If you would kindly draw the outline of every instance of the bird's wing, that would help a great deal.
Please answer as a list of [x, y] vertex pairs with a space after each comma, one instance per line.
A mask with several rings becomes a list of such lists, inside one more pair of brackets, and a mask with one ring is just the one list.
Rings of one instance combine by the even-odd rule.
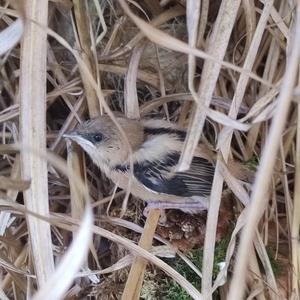
[[214, 166], [208, 161], [200, 157], [194, 157], [192, 161], [190, 169], [184, 172], [175, 172], [174, 170], [179, 160], [180, 155], [179, 151], [166, 154], [163, 159], [159, 160], [138, 162], [134, 164], [134, 177], [148, 189], [158, 193], [168, 194], [183, 197], [201, 196], [204, 197], [210, 195], [211, 188], [214, 174]]
[[[161, 122], [155, 126], [150, 127], [149, 124], [144, 124], [144, 130], [146, 138], [143, 144], [133, 154], [132, 159], [134, 168], [133, 173], [136, 179], [148, 189], [155, 193], [159, 193], [173, 195], [181, 197], [186, 197], [199, 196], [204, 197], [210, 195], [211, 187], [214, 174], [214, 167], [212, 163], [206, 159], [198, 156], [194, 156], [189, 170], [182, 172], [176, 172], [175, 169], [180, 157], [184, 138], [186, 133], [176, 128], [167, 127], [163, 127]], [[129, 171], [129, 162], [121, 165], [116, 166], [114, 170], [125, 173]]]

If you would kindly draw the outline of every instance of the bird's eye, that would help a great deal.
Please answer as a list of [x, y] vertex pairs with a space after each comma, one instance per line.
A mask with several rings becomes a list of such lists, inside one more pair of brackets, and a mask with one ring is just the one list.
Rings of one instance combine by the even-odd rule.
[[94, 134], [93, 137], [94, 142], [97, 143], [101, 142], [103, 138], [102, 134]]

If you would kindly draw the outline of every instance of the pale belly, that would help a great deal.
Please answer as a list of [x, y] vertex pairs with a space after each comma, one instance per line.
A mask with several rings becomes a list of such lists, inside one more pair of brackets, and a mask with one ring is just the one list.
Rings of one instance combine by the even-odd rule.
[[149, 189], [142, 184], [134, 178], [134, 176], [131, 177], [131, 183], [129, 183], [129, 177], [130, 177], [127, 173], [123, 173], [121, 177], [118, 172], [114, 171], [107, 174], [110, 179], [119, 187], [127, 191], [129, 189], [130, 193], [135, 196], [145, 201], [150, 202], [155, 201], [172, 203], [176, 204], [180, 203], [182, 204], [186, 203], [186, 204], [198, 202], [203, 209], [208, 209], [208, 198], [198, 196], [188, 197], [179, 197], [175, 195], [164, 194], [162, 193], [158, 193]]

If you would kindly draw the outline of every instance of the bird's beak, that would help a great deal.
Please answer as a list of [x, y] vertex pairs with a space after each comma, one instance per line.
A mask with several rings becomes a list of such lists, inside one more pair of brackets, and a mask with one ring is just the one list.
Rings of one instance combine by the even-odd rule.
[[73, 130], [68, 133], [63, 134], [62, 137], [65, 138], [66, 138], [74, 140], [77, 136], [78, 138], [78, 134], [77, 131]]
[[66, 141], [70, 141], [70, 140], [77, 143], [81, 145], [87, 143], [87, 140], [83, 138], [81, 134], [77, 133], [79, 132], [75, 130], [73, 130], [69, 132], [64, 134], [63, 135], [62, 137], [66, 139], [68, 140]]

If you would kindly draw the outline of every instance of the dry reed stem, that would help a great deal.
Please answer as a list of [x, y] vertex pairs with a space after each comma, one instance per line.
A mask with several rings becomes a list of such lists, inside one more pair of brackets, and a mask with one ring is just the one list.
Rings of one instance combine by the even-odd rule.
[[[183, 148], [178, 167], [179, 172], [189, 168], [194, 152], [198, 144], [199, 138], [202, 133], [204, 122], [206, 118], [206, 113], [202, 110], [203, 106], [208, 107], [212, 97], [221, 68], [220, 64], [214, 63], [217, 61], [222, 61], [224, 57], [227, 47], [237, 11], [238, 10], [240, 1], [227, 1], [222, 3], [213, 30], [209, 43], [209, 46], [207, 51], [214, 60], [206, 60], [203, 67], [202, 78], [196, 98], [196, 108], [191, 121], [190, 120], [189, 132]], [[206, 280], [204, 280], [203, 288], [206, 284]]]
[[[46, 147], [46, 67], [47, 37], [46, 33], [41, 27], [27, 19], [26, 23], [21, 50], [20, 98], [20, 119], [21, 129], [20, 134], [23, 145], [30, 145], [37, 150], [45, 151]], [[24, 192], [24, 197], [27, 208], [42, 215], [49, 215], [47, 163], [43, 160], [35, 157], [30, 152], [21, 152], [21, 171], [23, 180], [31, 180], [31, 184], [30, 189]], [[43, 286], [54, 271], [54, 266], [50, 228], [49, 224], [45, 222], [32, 217], [28, 216], [27, 220], [33, 261], [36, 272], [38, 286]], [[48, 12], [48, 0], [34, 1], [30, 0], [26, 2], [26, 17], [44, 26], [47, 26]]]
[[[298, 109], [297, 132], [296, 142], [295, 165], [295, 181], [294, 192], [293, 211], [291, 233], [292, 260], [293, 269], [292, 272], [292, 289], [294, 290], [296, 297], [300, 298], [300, 293], [299, 289], [300, 289], [299, 283], [300, 271], [300, 262], [299, 241], [300, 219], [300, 105], [298, 102]], [[298, 81], [299, 84], [299, 78]]]
[[[142, 285], [144, 277], [145, 270], [147, 265], [147, 261], [137, 256], [134, 260], [128, 276], [128, 278], [122, 296], [122, 300], [136, 300], [140, 299], [140, 292]], [[147, 218], [142, 235], [139, 242], [139, 246], [148, 251], [151, 248], [154, 234], [159, 220], [160, 214], [160, 209], [150, 209]]]
[[[84, 159], [83, 154], [81, 150], [78, 145], [73, 143], [71, 145], [70, 141], [67, 141], [68, 145], [67, 150], [67, 160], [68, 164], [69, 172], [73, 172], [79, 176], [85, 183], [86, 179], [85, 176]], [[80, 219], [84, 211], [84, 199], [83, 195], [78, 195], [77, 188], [74, 182], [70, 179], [69, 181], [70, 187], [71, 212], [72, 218]]]
[[203, 39], [205, 31], [207, 24], [208, 15], [209, 9], [209, 0], [202, 0], [201, 3], [200, 18], [198, 30], [197, 39], [197, 48], [201, 48], [201, 47], [204, 43]]
[[125, 114], [128, 118], [133, 119], [139, 119], [140, 117], [138, 98], [137, 91], [137, 85], [136, 87], [138, 73], [139, 63], [144, 50], [145, 44], [144, 40], [136, 45], [132, 52], [132, 55], [128, 67], [125, 78], [124, 93], [124, 106]]
[[[236, 15], [239, 6], [239, 2], [226, 1], [228, 2], [222, 2], [210, 41], [210, 45], [207, 52], [218, 61], [223, 60]], [[196, 105], [196, 109], [189, 127], [189, 133], [185, 143], [179, 164], [179, 170], [183, 170], [188, 168], [191, 162], [193, 156], [191, 155], [197, 146], [199, 138], [202, 132], [202, 128], [206, 117], [206, 114], [200, 110], [201, 105]], [[195, 95], [197, 104], [203, 103], [204, 106], [209, 106], [216, 84], [219, 73], [221, 69], [221, 65], [208, 60], [206, 60], [204, 64], [202, 75], [201, 86], [200, 84], [198, 95]], [[204, 297], [208, 297], [211, 286], [211, 277], [208, 279], [209, 274], [207, 275], [203, 274], [202, 286], [202, 290]], [[208, 226], [206, 230], [209, 230]]]
[[[93, 51], [95, 51], [95, 42], [92, 37], [92, 29], [89, 16], [87, 1], [78, 1], [74, 0], [74, 9], [78, 33], [82, 59], [85, 65], [89, 70], [90, 73], [98, 80], [98, 65], [95, 61], [95, 55]], [[69, 168], [72, 170], [86, 182], [86, 174], [83, 150], [77, 145], [69, 146], [68, 157]], [[93, 118], [99, 116], [100, 108], [95, 90], [89, 80], [85, 79], [84, 71], [81, 70], [81, 75], [87, 102], [88, 110], [90, 118]], [[84, 197], [77, 194], [76, 187], [70, 182], [71, 208], [72, 217], [79, 218], [84, 212]], [[92, 243], [90, 247], [91, 252], [97, 264], [99, 264], [95, 249]], [[88, 261], [85, 261], [82, 267], [84, 270], [88, 270]], [[93, 279], [90, 277], [89, 279], [98, 283], [97, 277]], [[99, 13], [99, 3], [98, 6], [96, 5], [97, 10]], [[100, 15], [101, 13], [101, 7], [100, 9]]]
[[101, 8], [100, 4], [97, 0], [93, 0], [100, 22], [102, 26], [103, 31], [101, 33], [96, 39], [95, 44], [97, 45], [93, 45], [94, 50], [95, 48], [100, 42], [107, 33], [107, 27], [104, 19], [103, 12]]
[[[159, 89], [159, 78], [156, 74], [148, 72], [142, 70], [138, 70], [137, 77], [137, 79], [145, 82], [145, 83], [150, 85], [158, 89]], [[106, 72], [111, 73], [118, 75], [125, 75], [127, 71], [127, 67], [117, 65], [109, 64], [99, 64], [99, 68], [102, 72]]]
[[[140, 116], [136, 82], [139, 64], [146, 42], [142, 41], [136, 45], [132, 53], [125, 79], [124, 103], [125, 109], [125, 113], [128, 118], [139, 119]], [[122, 299], [134, 300], [139, 299], [140, 292], [142, 285], [147, 262], [143, 259], [139, 258], [135, 258], [131, 267], [126, 283], [125, 288], [123, 292]], [[153, 237], [156, 229], [160, 214], [159, 210], [150, 209], [144, 228], [144, 231], [138, 245], [147, 250], [151, 248]]]
[[20, 40], [22, 36], [24, 29], [24, 24], [22, 19], [20, 18], [5, 29], [4, 30], [0, 32], [0, 55], [4, 54], [6, 52], [10, 49], [14, 47]]
[[[74, 5], [74, 9], [79, 39], [80, 44], [81, 56], [86, 66], [92, 75], [95, 77], [96, 71], [94, 57], [91, 48], [92, 43], [91, 39], [91, 35], [88, 17], [87, 5], [85, 0], [73, 0]], [[89, 114], [91, 118], [99, 116], [100, 110], [99, 104], [96, 93], [93, 87], [90, 83], [86, 78], [84, 73], [79, 66], [86, 96]]]
[[256, 18], [255, 5], [253, 1], [245, 0], [241, 2], [241, 3], [245, 13], [245, 21], [247, 30], [245, 36], [246, 34], [246, 39], [245, 46], [243, 50], [243, 53], [239, 61], [244, 61], [245, 58], [249, 50], [250, 46], [256, 26]]
[[278, 103], [269, 134], [263, 152], [261, 161], [254, 185], [251, 204], [247, 223], [244, 228], [240, 246], [238, 250], [237, 258], [237, 262], [234, 269], [235, 271], [232, 283], [229, 292], [229, 299], [242, 299], [244, 291], [244, 284], [248, 260], [247, 252], [252, 243], [257, 225], [262, 214], [265, 208], [266, 203], [268, 199], [267, 194], [272, 170], [273, 170], [278, 150], [282, 132], [286, 121], [288, 110], [290, 106], [296, 74], [297, 74], [300, 54], [300, 6], [298, 3], [297, 8], [296, 22], [294, 26], [293, 43], [286, 70], [283, 80], [281, 90], [278, 99]]
[[[209, 295], [209, 291], [211, 288], [212, 268], [213, 270], [214, 251], [215, 239], [218, 221], [218, 213], [221, 199], [223, 184], [223, 179], [222, 175], [219, 171], [220, 165], [220, 158], [218, 158], [210, 200], [210, 206], [208, 212], [206, 234], [204, 248], [203, 267], [202, 271], [203, 275], [203, 288], [207, 288], [206, 293], [202, 290], [204, 295]], [[257, 53], [269, 16], [273, 1], [267, 1], [264, 7], [263, 12], [260, 18], [246, 57], [243, 68], [250, 71], [252, 69]], [[229, 113], [230, 118], [236, 118], [241, 104], [243, 100], [249, 78], [249, 76], [245, 74], [241, 74], [237, 85], [236, 90]], [[221, 130], [220, 136], [224, 135], [227, 137], [221, 137], [222, 142], [220, 151], [221, 151], [222, 159], [228, 160], [230, 153], [231, 140], [233, 131], [226, 129]]]
[[[290, 38], [290, 33], [289, 28], [288, 28], [280, 15], [274, 7], [272, 7], [271, 10], [271, 16], [276, 24], [280, 30], [281, 32], [287, 40], [288, 43]], [[287, 3], [283, 2], [281, 2], [281, 7], [286, 6]]]
[[[263, 78], [271, 82], [276, 79], [274, 78], [276, 73], [278, 74], [278, 63], [280, 55], [280, 48], [277, 43], [275, 39], [271, 39], [271, 45], [270, 45], [264, 70]], [[245, 159], [249, 159], [254, 151], [254, 148], [256, 144], [260, 128], [261, 128], [261, 123], [256, 126], [252, 127], [248, 134], [246, 145], [246, 155]], [[258, 97], [260, 97], [266, 94], [266, 87], [261, 85], [259, 92]], [[279, 12], [282, 13], [287, 3], [283, 2], [282, 1]], [[281, 23], [278, 19], [277, 26], [278, 26], [284, 22], [281, 18]], [[271, 11], [271, 15], [274, 8], [272, 6]]]
[[263, 285], [261, 280], [262, 276], [260, 271], [258, 262], [255, 254], [254, 247], [252, 247], [248, 250], [249, 260], [249, 271], [247, 275], [246, 282], [248, 288], [249, 286], [249, 297], [251, 297], [254, 293], [257, 300], [266, 300], [264, 293]]
[[[256, 237], [254, 241], [255, 249], [257, 253], [264, 268], [264, 270], [266, 274], [266, 280], [270, 288], [270, 292], [269, 293], [271, 298], [274, 299], [281, 299], [279, 298], [284, 296], [280, 294], [272, 267], [270, 261], [269, 257], [266, 250], [263, 240], [258, 231], [256, 233]], [[262, 280], [259, 280], [261, 284], [263, 284]], [[256, 256], [254, 256], [254, 257], [256, 261]], [[262, 278], [262, 276], [259, 277]]]

